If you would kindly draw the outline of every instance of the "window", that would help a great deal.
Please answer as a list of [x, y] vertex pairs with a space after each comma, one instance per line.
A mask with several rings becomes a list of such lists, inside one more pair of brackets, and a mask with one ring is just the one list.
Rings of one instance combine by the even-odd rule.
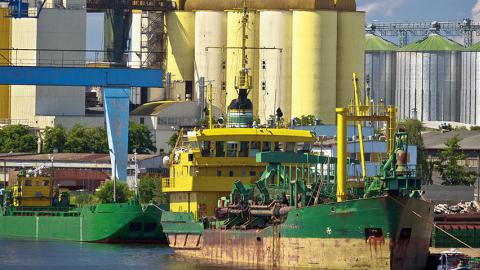
[[207, 157], [211, 155], [211, 142], [209, 141], [205, 141], [200, 144], [201, 146], [201, 148], [202, 156]]
[[144, 117], [140, 117], [140, 124], [145, 124], [145, 118]]
[[268, 152], [271, 151], [271, 142], [263, 142], [262, 145], [262, 150], [260, 151], [264, 152]]
[[238, 146], [237, 142], [227, 142], [227, 157], [237, 157], [237, 146]]
[[294, 152], [295, 150], [295, 143], [293, 142], [287, 142], [286, 145], [286, 151], [289, 152]]
[[284, 151], [284, 147], [282, 143], [278, 142], [275, 142], [274, 145], [274, 151], [282, 151], [282, 152]]
[[154, 222], [147, 222], [146, 224], [145, 222], [144, 231], [147, 232], [155, 231], [156, 227], [156, 223]]
[[233, 171], [229, 171], [229, 176], [232, 177], [234, 176], [234, 172]]
[[32, 181], [30, 180], [25, 180], [25, 186], [32, 186]]
[[44, 180], [43, 182], [43, 186], [49, 186], [49, 180]]
[[246, 172], [244, 169], [241, 174], [242, 177], [245, 177], [246, 176]]
[[260, 142], [251, 142], [250, 147], [250, 152], [249, 156], [252, 157], [256, 157], [256, 155], [259, 151], [260, 153]]
[[221, 177], [222, 175], [222, 171], [221, 170], [217, 170], [217, 177]]
[[256, 176], [256, 171], [252, 171], [254, 170], [250, 171], [250, 176]]
[[216, 157], [225, 157], [225, 151], [224, 146], [225, 148], [225, 142], [221, 141], [217, 142], [216, 143]]
[[239, 157], [248, 157], [248, 154], [249, 142], [240, 142]]
[[364, 153], [365, 160], [366, 162], [370, 162], [371, 160], [371, 153]]

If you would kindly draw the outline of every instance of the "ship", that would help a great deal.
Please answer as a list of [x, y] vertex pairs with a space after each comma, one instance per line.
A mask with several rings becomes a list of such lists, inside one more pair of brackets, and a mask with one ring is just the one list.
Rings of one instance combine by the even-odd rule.
[[[171, 193], [171, 212], [166, 213], [162, 221], [163, 230], [176, 255], [199, 262], [246, 267], [279, 267], [329, 269], [424, 269], [427, 263], [433, 223], [433, 205], [421, 198], [421, 181], [412, 167], [408, 165], [408, 135], [396, 125], [396, 107], [359, 102], [357, 84], [355, 80], [355, 102], [344, 108], [337, 108], [337, 158], [313, 154], [307, 146], [312, 144], [313, 134], [301, 134], [294, 130], [288, 130], [273, 126], [259, 130], [253, 121], [252, 104], [247, 95], [251, 91], [249, 70], [243, 64], [236, 80], [237, 98], [227, 107], [227, 127], [195, 130], [180, 137], [171, 157], [170, 178], [164, 180], [164, 191]], [[387, 151], [377, 176], [350, 180], [347, 176], [347, 164], [357, 162], [347, 158], [346, 148], [347, 140], [346, 129], [348, 121], [363, 122], [386, 122], [385, 137]], [[245, 158], [255, 156], [255, 164], [242, 162], [241, 149], [245, 149]], [[243, 34], [248, 21], [248, 9], [244, 0]], [[271, 146], [252, 149], [251, 144], [262, 144], [262, 139], [269, 142]], [[247, 37], [244, 33], [242, 49], [244, 63]], [[257, 168], [250, 178], [242, 178], [253, 168]], [[305, 141], [282, 145], [278, 142], [294, 142], [293, 138]], [[288, 138], [280, 138], [281, 133], [293, 134]], [[212, 154], [217, 157], [209, 159], [203, 156]], [[247, 142], [248, 147], [242, 148], [241, 141]], [[230, 183], [229, 194], [224, 194]], [[259, 134], [269, 135], [260, 139]], [[252, 138], [245, 134], [256, 134]], [[223, 177], [226, 170], [228, 178]], [[208, 200], [200, 202], [201, 197]], [[203, 170], [210, 172], [202, 175]]]
[[162, 214], [164, 210], [153, 204], [142, 206], [137, 199], [120, 203], [104, 203], [80, 205], [71, 205], [69, 192], [63, 192], [53, 187], [53, 179], [49, 172], [35, 169], [30, 172], [24, 170], [20, 171], [16, 178], [11, 180], [8, 188], [2, 190], [0, 197], [2, 204], [2, 210], [0, 214], [0, 237], [10, 237], [34, 240], [62, 240], [86, 242], [131, 243], [166, 243], [166, 238], [161, 225]]

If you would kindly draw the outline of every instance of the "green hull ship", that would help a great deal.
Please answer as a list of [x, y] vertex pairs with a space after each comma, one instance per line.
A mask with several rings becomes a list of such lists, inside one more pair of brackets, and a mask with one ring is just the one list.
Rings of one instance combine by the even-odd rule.
[[[265, 172], [254, 185], [243, 185], [239, 180], [235, 183], [229, 198], [221, 198], [214, 218], [204, 218], [201, 223], [194, 221], [193, 215], [188, 218], [169, 212], [164, 215], [162, 224], [170, 245], [178, 255], [208, 263], [218, 263], [251, 267], [300, 267], [326, 269], [424, 269], [427, 263], [433, 220], [433, 205], [421, 199], [419, 191], [422, 182], [416, 176], [414, 170], [407, 169], [406, 163], [408, 139], [406, 133], [397, 133], [392, 141], [396, 146], [389, 159], [382, 164], [380, 176], [368, 179], [361, 186], [359, 182], [342, 183], [346, 189], [339, 192], [338, 172], [333, 170], [324, 175], [324, 169], [333, 167], [338, 159], [299, 153], [266, 152], [257, 154], [257, 161], [268, 164]], [[346, 197], [338, 200], [339, 194]]]
[[163, 210], [153, 205], [147, 205], [144, 210], [139, 203], [133, 201], [126, 203], [115, 203], [71, 208], [51, 207], [8, 207], [0, 216], [0, 236], [13, 237], [18, 237], [37, 240], [63, 240], [93, 242], [124, 242], [147, 243], [167, 243], [160, 222]]

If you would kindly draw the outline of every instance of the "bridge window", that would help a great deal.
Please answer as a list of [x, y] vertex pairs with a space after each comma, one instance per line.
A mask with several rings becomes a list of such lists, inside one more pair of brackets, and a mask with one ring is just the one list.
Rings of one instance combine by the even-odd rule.
[[227, 156], [230, 157], [237, 157], [237, 149], [238, 145], [237, 142], [227, 142]]
[[251, 157], [255, 157], [258, 152], [260, 152], [260, 142], [251, 142], [250, 147], [250, 154], [249, 156]]
[[272, 145], [272, 143], [270, 142], [264, 142], [262, 143], [262, 147], [261, 151], [263, 152], [267, 152], [271, 151]]
[[285, 150], [288, 152], [294, 152], [295, 150], [295, 143], [293, 142], [287, 142], [286, 145]]
[[207, 157], [211, 155], [211, 142], [209, 141], [205, 141], [200, 143], [201, 147], [202, 156]]
[[214, 156], [219, 157], [225, 157], [225, 142], [221, 141], [217, 141], [219, 142], [216, 142], [216, 155]]
[[248, 157], [248, 154], [249, 142], [240, 142], [239, 157]]

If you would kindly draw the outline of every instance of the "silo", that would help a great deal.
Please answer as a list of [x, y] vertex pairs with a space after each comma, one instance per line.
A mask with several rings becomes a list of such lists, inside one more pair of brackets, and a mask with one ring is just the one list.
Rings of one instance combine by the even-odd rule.
[[[237, 92], [235, 88], [235, 79], [242, 66], [242, 55], [241, 51], [242, 41], [242, 19], [243, 13], [240, 11], [227, 11], [227, 45], [230, 49], [227, 50], [226, 72], [226, 105], [228, 106], [232, 100], [237, 98]], [[246, 31], [248, 38], [246, 44], [247, 47], [254, 48], [259, 46], [258, 33], [258, 12], [249, 12], [249, 18]], [[254, 78], [258, 78], [258, 58], [259, 54], [257, 49], [246, 49], [247, 59], [246, 67], [250, 70], [250, 73]], [[253, 84], [253, 88], [248, 98], [252, 101], [254, 108], [254, 116], [258, 115], [258, 80], [254, 80]]]
[[337, 47], [337, 12], [327, 11], [294, 11], [292, 15], [292, 111], [292, 117], [300, 117], [303, 115], [313, 115], [320, 118], [326, 124], [335, 124], [336, 94], [336, 89]]
[[362, 79], [364, 76], [364, 33], [365, 12], [358, 12], [338, 11], [337, 36], [337, 75], [336, 73], [337, 82], [336, 86], [337, 92], [336, 102], [338, 107], [344, 107], [348, 105], [353, 96], [353, 88], [352, 77], [353, 73], [357, 73], [358, 78]]
[[[381, 100], [386, 105], [395, 105], [395, 90], [396, 60], [396, 52], [399, 48], [398, 46], [380, 37], [373, 34], [365, 34], [365, 82], [367, 77], [370, 79], [369, 86], [370, 90], [369, 94], [369, 98], [374, 100], [375, 104], [379, 104]], [[367, 88], [366, 83], [364, 89]]]
[[[0, 48], [5, 49], [11, 48], [11, 19], [8, 15], [8, 8], [0, 8]], [[0, 120], [10, 118], [10, 85], [0, 85]], [[6, 50], [2, 50], [0, 53], [0, 66], [4, 66], [9, 64], [10, 58], [10, 51]]]
[[166, 71], [171, 73], [172, 82], [171, 97], [174, 98], [179, 94], [182, 99], [185, 94], [193, 95], [194, 68], [195, 50], [194, 51], [195, 41], [195, 15], [193, 12], [178, 11], [174, 12], [170, 12], [166, 14], [167, 44], [167, 58]]
[[460, 122], [475, 125], [480, 125], [480, 53], [480, 42], [466, 49], [466, 51], [462, 52], [462, 70], [460, 106]]
[[199, 79], [203, 77], [206, 83], [211, 81], [213, 89], [213, 105], [219, 109], [225, 111], [225, 90], [223, 85], [225, 82], [225, 49], [227, 37], [226, 13], [222, 11], [197, 11], [195, 14], [195, 88], [196, 96], [200, 96], [200, 88]]
[[287, 11], [260, 11], [260, 48], [259, 55], [260, 64], [259, 71], [259, 113], [259, 117], [262, 123], [266, 123], [270, 115], [275, 115], [277, 108], [281, 109], [286, 120], [290, 120], [291, 114], [291, 37], [291, 12]]
[[397, 82], [395, 102], [399, 109], [399, 115], [400, 119], [414, 118], [424, 121], [459, 121], [460, 111], [459, 100], [460, 102], [460, 87], [461, 57], [460, 52], [464, 48], [455, 42], [437, 34], [433, 33], [423, 39], [408, 45], [401, 49], [397, 54]]

